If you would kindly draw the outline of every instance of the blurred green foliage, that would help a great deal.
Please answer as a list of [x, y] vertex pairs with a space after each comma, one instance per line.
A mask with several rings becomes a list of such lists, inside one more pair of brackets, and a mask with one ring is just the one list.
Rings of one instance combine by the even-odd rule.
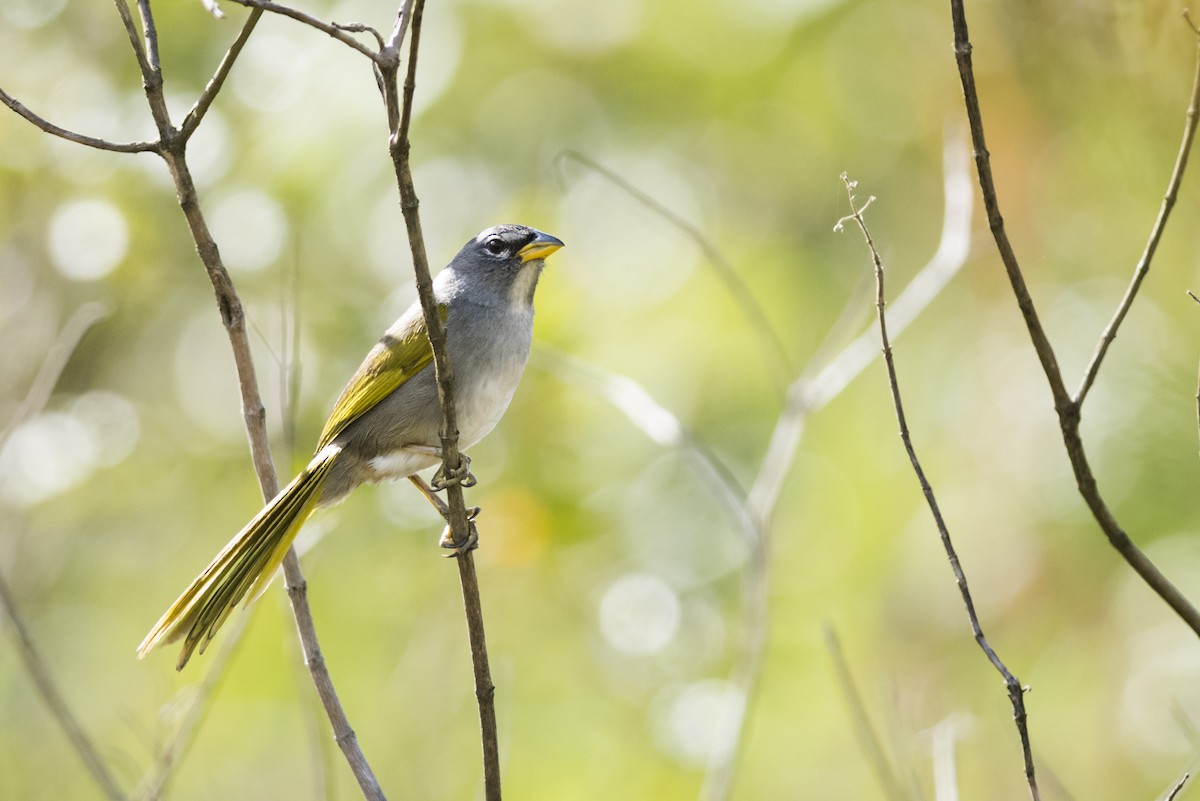
[[[770, 356], [714, 273], [682, 233], [559, 152], [582, 151], [697, 225], [733, 261], [800, 372], [849, 302], [868, 325], [872, 301], [857, 288], [869, 264], [859, 238], [831, 232], [848, 207], [837, 175], [845, 169], [879, 200], [867, 215], [897, 291], [935, 249], [942, 219], [942, 144], [963, 122], [947, 8], [926, 1], [429, 0], [418, 83], [413, 155], [429, 254], [439, 264], [482, 227], [507, 220], [533, 224], [566, 240], [541, 283], [534, 361], [505, 421], [473, 454], [484, 543], [478, 555], [499, 711], [506, 794], [519, 799], [694, 798], [739, 643], [743, 549], [734, 518], [676, 451], [654, 444], [603, 398], [564, 378], [555, 350], [636, 380], [712, 449], [744, 487], [752, 481], [783, 400]], [[164, 169], [155, 157], [105, 154], [50, 138], [5, 110], [0, 130], [0, 420], [10, 419], [65, 319], [85, 301], [106, 300], [114, 311], [81, 342], [44, 414], [14, 433], [0, 460], [0, 563], [71, 704], [123, 784], [132, 788], [153, 762], [214, 656], [176, 676], [168, 654], [137, 663], [133, 647], [172, 597], [258, 507], [227, 343]], [[1106, 545], [1075, 493], [1046, 388], [979, 213], [970, 262], [897, 345], [909, 422], [956, 539], [990, 641], [1029, 686], [1030, 727], [1047, 797], [1151, 798], [1171, 783], [1198, 749], [1200, 647]], [[948, 720], [963, 797], [997, 799], [1024, 795], [1017, 740], [1001, 682], [973, 643], [951, 574], [900, 445], [882, 369], [877, 363], [810, 422], [773, 522], [769, 647], [734, 793], [742, 798], [879, 798], [821, 633], [834, 627], [878, 729], [901, 772], [932, 798], [932, 731]], [[190, 150], [202, 201], [248, 310], [281, 473], [304, 463], [331, 402], [369, 345], [414, 296], [378, 94], [366, 61], [326, 36], [267, 14]], [[969, 3], [983, 111], [1008, 228], [1068, 377], [1078, 376], [1140, 253], [1178, 148], [1195, 43], [1172, 4], [1106, 0], [1064, 4]], [[304, 558], [320, 635], [344, 704], [384, 786], [396, 798], [474, 798], [479, 790], [477, 724], [456, 572], [437, 552], [438, 522], [408, 485], [366, 489], [308, 526], [304, 538], [333, 534]], [[1200, 599], [1195, 395], [1200, 313], [1183, 292], [1200, 284], [1200, 194], [1189, 177], [1152, 272], [1086, 406], [1084, 431], [1102, 489], [1133, 536], [1192, 599]], [[173, 799], [355, 797], [306, 677], [282, 591], [262, 599], [170, 789]], [[103, 4], [8, 0], [0, 7], [0, 86], [61, 126], [117, 141], [152, 136], [139, 78], [116, 13]], [[5, 637], [0, 650], [0, 798], [90, 798], [97, 794]], [[194, 0], [155, 4], [168, 92], [180, 117], [207, 79], [246, 13], [228, 3], [218, 23]], [[321, 18], [390, 26], [386, 3], [308, 3]]]

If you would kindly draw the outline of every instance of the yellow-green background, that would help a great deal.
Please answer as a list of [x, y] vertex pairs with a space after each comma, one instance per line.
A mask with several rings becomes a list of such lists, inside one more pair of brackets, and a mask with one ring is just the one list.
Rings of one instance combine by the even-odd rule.
[[[872, 302], [858, 287], [869, 262], [857, 233], [831, 230], [849, 208], [838, 175], [845, 169], [878, 199], [868, 215], [896, 293], [934, 251], [942, 220], [942, 143], [964, 123], [946, 4], [917, 0], [428, 1], [413, 134], [416, 180], [431, 260], [440, 265], [486, 224], [519, 220], [559, 235], [569, 246], [551, 259], [539, 291], [534, 360], [502, 426], [473, 451], [483, 540], [478, 559], [497, 695], [505, 790], [510, 799], [693, 799], [701, 783], [706, 698], [720, 698], [739, 643], [743, 555], [736, 521], [678, 451], [659, 447], [595, 392], [564, 380], [554, 349], [635, 380], [706, 443], [744, 488], [752, 481], [781, 406], [777, 366], [701, 254], [679, 231], [559, 153], [570, 148], [604, 163], [701, 229], [733, 262], [800, 372], [850, 301], [866, 326]], [[0, 116], [0, 420], [10, 419], [66, 317], [92, 299], [112, 306], [75, 352], [42, 419], [13, 437], [0, 465], [0, 566], [73, 709], [124, 786], [136, 785], [214, 660], [212, 651], [178, 676], [167, 652], [136, 662], [134, 646], [172, 597], [258, 507], [225, 335], [160, 161], [98, 152], [51, 139], [6, 110]], [[1153, 798], [1171, 784], [1200, 747], [1200, 649], [1194, 636], [1116, 558], [1076, 495], [1046, 388], [978, 209], [967, 266], [902, 339], [896, 353], [913, 433], [954, 535], [990, 641], [1027, 685], [1030, 727], [1046, 798]], [[962, 798], [1011, 800], [1027, 793], [1003, 684], [974, 645], [952, 577], [898, 438], [883, 370], [877, 362], [809, 423], [772, 526], [769, 648], [732, 797], [742, 799], [880, 798], [822, 637], [836, 629], [876, 727], [898, 767], [933, 798], [933, 728], [949, 720]], [[250, 319], [280, 472], [302, 465], [332, 400], [368, 346], [414, 295], [377, 90], [366, 61], [324, 35], [268, 14], [195, 141], [193, 169]], [[1196, 48], [1175, 3], [1090, 0], [1075, 3], [969, 2], [976, 69], [1006, 223], [1072, 387], [1142, 250], [1178, 147]], [[456, 571], [434, 545], [441, 527], [407, 485], [365, 489], [305, 531], [330, 535], [303, 559], [321, 640], [347, 711], [390, 798], [467, 799], [480, 794], [477, 724]], [[1195, 400], [1200, 310], [1184, 293], [1200, 286], [1200, 189], [1188, 179], [1153, 269], [1085, 409], [1084, 432], [1102, 490], [1127, 529], [1187, 595], [1200, 601]], [[353, 798], [356, 793], [304, 674], [283, 591], [264, 597], [169, 791], [174, 799]], [[135, 65], [114, 9], [105, 4], [7, 0], [0, 9], [0, 85], [58, 124], [112, 140], [152, 135]], [[100, 796], [34, 690], [5, 621], [0, 654], [0, 799], [80, 799]], [[169, 98], [180, 116], [205, 82], [246, 13], [228, 3], [218, 23], [194, 0], [155, 3]], [[629, 653], [601, 628], [602, 608], [641, 576], [651, 634], [679, 613], [650, 653]], [[122, 220], [128, 243], [110, 273], [80, 277], [79, 200]], [[294, 445], [281, 422], [281, 308], [299, 324]], [[391, 27], [388, 2], [308, 3], [324, 19]], [[636, 603], [625, 633], [641, 631]]]

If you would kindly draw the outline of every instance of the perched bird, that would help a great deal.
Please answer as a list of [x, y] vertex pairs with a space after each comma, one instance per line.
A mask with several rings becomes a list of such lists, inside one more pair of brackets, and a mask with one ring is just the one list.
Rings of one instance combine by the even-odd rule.
[[[330, 414], [309, 464], [219, 552], [152, 628], [137, 650], [140, 659], [158, 645], [184, 639], [176, 669], [182, 669], [197, 647], [202, 653], [235, 605], [245, 596], [247, 607], [266, 589], [305, 520], [315, 509], [337, 503], [359, 485], [406, 478], [441, 461], [439, 430], [441, 415], [427, 329], [420, 304], [415, 302], [384, 334], [349, 381]], [[433, 282], [434, 293], [446, 331], [448, 356], [456, 375], [455, 396], [460, 447], [468, 448], [492, 430], [507, 409], [526, 364], [532, 339], [533, 297], [546, 258], [564, 245], [559, 239], [523, 225], [502, 225], [487, 229], [468, 242]], [[438, 474], [433, 486], [448, 482]]]

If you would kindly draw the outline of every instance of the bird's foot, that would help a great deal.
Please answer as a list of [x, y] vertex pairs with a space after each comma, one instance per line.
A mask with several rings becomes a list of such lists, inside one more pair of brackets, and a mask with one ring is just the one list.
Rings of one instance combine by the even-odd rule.
[[430, 484], [434, 491], [441, 491], [456, 484], [464, 488], [474, 487], [478, 481], [470, 471], [470, 458], [465, 454], [460, 454], [461, 461], [457, 469], [447, 470], [445, 463], [441, 465], [431, 479]]
[[468, 523], [468, 533], [462, 542], [454, 542], [451, 526], [446, 526], [439, 541], [439, 546], [446, 549], [452, 549], [451, 553], [446, 554], [446, 558], [453, 558], [478, 548], [478, 531], [474, 521], [480, 511], [480, 507], [469, 507], [467, 511]]

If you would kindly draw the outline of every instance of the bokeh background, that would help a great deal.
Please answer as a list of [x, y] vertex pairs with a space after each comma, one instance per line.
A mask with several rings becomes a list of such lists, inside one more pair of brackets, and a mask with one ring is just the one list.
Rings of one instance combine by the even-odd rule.
[[[941, 233], [943, 144], [964, 125], [947, 7], [927, 0], [607, 0], [429, 0], [412, 139], [430, 259], [441, 265], [477, 230], [500, 221], [528, 222], [565, 240], [541, 281], [534, 360], [502, 426], [473, 451], [484, 543], [478, 555], [499, 712], [505, 792], [518, 799], [696, 798], [707, 761], [732, 746], [723, 724], [745, 701], [749, 714], [733, 798], [881, 798], [825, 638], [835, 630], [873, 724], [912, 797], [934, 797], [936, 760], [966, 798], [1018, 798], [1026, 793], [1005, 689], [972, 640], [955, 585], [899, 441], [882, 366], [877, 362], [809, 422], [771, 523], [768, 650], [757, 694], [746, 700], [728, 680], [744, 633], [741, 602], [747, 552], [735, 516], [680, 449], [657, 444], [563, 359], [631, 379], [701, 441], [743, 489], [754, 480], [790, 381], [869, 324], [868, 259], [857, 233], [832, 231], [848, 207], [839, 172], [858, 178], [895, 294], [932, 254]], [[161, 162], [93, 151], [48, 137], [6, 110], [0, 116], [0, 420], [11, 420], [62, 326], [79, 307], [99, 300], [109, 311], [82, 339], [44, 411], [12, 432], [0, 457], [0, 567], [70, 704], [125, 787], [138, 784], [218, 660], [215, 648], [178, 675], [167, 652], [136, 662], [133, 649], [167, 603], [259, 506], [227, 341]], [[966, 266], [899, 342], [896, 355], [914, 437], [946, 513], [991, 642], [1028, 686], [1031, 734], [1047, 798], [1154, 798], [1172, 785], [1200, 748], [1200, 644], [1110, 550], [1076, 495], [1046, 388], [978, 209]], [[366, 61], [326, 36], [269, 14], [261, 23], [190, 150], [202, 203], [248, 310], [279, 472], [299, 468], [346, 376], [414, 294], [377, 89]], [[1074, 385], [1141, 252], [1178, 148], [1196, 49], [1175, 3], [1098, 0], [1052, 3], [969, 2], [980, 95], [1007, 223], [1069, 382]], [[436, 549], [439, 523], [407, 484], [366, 489], [306, 527], [304, 563], [323, 647], [364, 750], [393, 798], [463, 799], [480, 795], [477, 722], [456, 570]], [[1184, 293], [1200, 286], [1200, 178], [1189, 176], [1152, 272], [1086, 406], [1084, 431], [1101, 488], [1132, 535], [1193, 600], [1200, 600], [1195, 399], [1200, 310]], [[274, 588], [256, 607], [168, 791], [172, 798], [354, 798], [357, 790], [331, 740], [303, 666], [283, 592]], [[153, 132], [126, 37], [111, 6], [51, 0], [6, 0], [0, 7], [0, 86], [59, 125], [109, 139], [149, 138]], [[0, 657], [0, 798], [91, 798], [100, 795], [34, 689], [5, 618]], [[181, 117], [238, 30], [243, 8], [216, 22], [195, 0], [155, 4], [169, 96]], [[695, 226], [730, 259], [788, 354], [785, 371], [692, 240], [562, 151], [594, 158]], [[305, 3], [323, 19], [391, 27], [387, 2]]]

